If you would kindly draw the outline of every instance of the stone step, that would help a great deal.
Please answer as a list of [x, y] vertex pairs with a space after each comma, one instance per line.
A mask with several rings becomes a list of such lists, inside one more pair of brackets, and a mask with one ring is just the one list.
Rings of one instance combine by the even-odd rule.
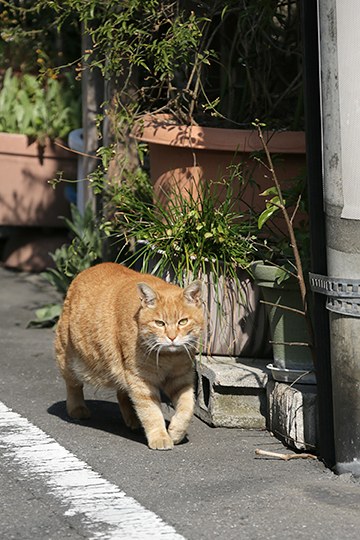
[[269, 416], [268, 428], [275, 436], [283, 441], [287, 445], [298, 450], [306, 450], [310, 452], [314, 452], [318, 445], [318, 422], [317, 399], [317, 386], [312, 384], [306, 385], [302, 384], [290, 385], [286, 383], [282, 383], [271, 380], [267, 386], [268, 417]]
[[205, 422], [214, 427], [232, 427], [248, 429], [262, 429], [266, 427], [267, 419], [266, 387], [270, 371], [266, 367], [268, 360], [225, 357], [214, 357], [202, 355], [197, 358], [196, 372], [197, 376], [195, 414]]

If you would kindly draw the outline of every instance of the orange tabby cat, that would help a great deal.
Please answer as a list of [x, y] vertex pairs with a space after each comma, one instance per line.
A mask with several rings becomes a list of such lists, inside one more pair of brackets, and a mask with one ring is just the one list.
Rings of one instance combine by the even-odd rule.
[[[193, 369], [194, 351], [203, 326], [203, 314], [201, 296], [201, 282], [195, 281], [184, 289], [147, 274], [141, 274], [119, 264], [111, 263], [102, 263], [80, 273], [71, 284], [66, 297], [62, 314], [57, 327], [55, 346], [58, 364], [66, 383], [67, 393], [67, 411], [70, 416], [77, 419], [88, 418], [90, 413], [84, 401], [83, 383], [87, 382], [98, 387], [110, 387], [116, 390], [121, 413], [127, 426], [134, 429], [142, 425], [145, 431], [149, 447], [153, 449], [170, 449], [184, 438], [193, 413], [194, 401], [193, 381], [194, 377]], [[160, 403], [160, 390], [164, 391], [176, 408], [167, 431]]]

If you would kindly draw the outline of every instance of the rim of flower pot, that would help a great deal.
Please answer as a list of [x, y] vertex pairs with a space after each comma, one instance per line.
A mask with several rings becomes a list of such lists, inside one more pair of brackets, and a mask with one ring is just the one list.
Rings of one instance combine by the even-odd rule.
[[[263, 150], [263, 146], [256, 130], [220, 128], [204, 126], [180, 124], [171, 114], [149, 114], [143, 116], [135, 125], [132, 134], [134, 138], [148, 143], [178, 147], [186, 147], [194, 149], [207, 149], [227, 151], [250, 152]], [[305, 133], [301, 131], [265, 131], [264, 135], [269, 151], [273, 153], [301, 154], [305, 153]]]
[[250, 272], [253, 277], [258, 285], [264, 287], [282, 289], [298, 289], [298, 282], [294, 276], [289, 274], [289, 277], [285, 279], [279, 283], [277, 280], [277, 273], [280, 267], [263, 261], [254, 261], [250, 266]]
[[76, 160], [77, 156], [71, 150], [66, 148], [63, 140], [59, 139], [53, 140], [49, 138], [44, 139], [44, 143], [40, 143], [27, 135], [15, 133], [0, 132], [0, 154], [16, 156], [18, 155], [30, 157], [42, 158], [69, 159]]

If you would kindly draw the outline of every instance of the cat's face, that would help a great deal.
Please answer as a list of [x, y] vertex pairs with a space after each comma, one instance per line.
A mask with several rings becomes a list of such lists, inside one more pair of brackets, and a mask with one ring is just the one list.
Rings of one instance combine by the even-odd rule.
[[139, 315], [139, 328], [142, 344], [148, 352], [193, 352], [197, 345], [198, 339], [202, 332], [203, 326], [203, 312], [201, 298], [201, 282], [196, 281], [182, 290], [170, 289], [164, 294], [160, 294], [147, 284], [141, 282], [138, 286], [141, 300], [141, 309]]

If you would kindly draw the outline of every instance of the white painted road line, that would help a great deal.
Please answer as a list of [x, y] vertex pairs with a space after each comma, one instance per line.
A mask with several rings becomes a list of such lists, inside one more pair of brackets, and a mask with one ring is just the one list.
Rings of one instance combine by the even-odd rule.
[[6, 459], [10, 459], [17, 466], [23, 477], [41, 479], [47, 487], [48, 495], [55, 497], [65, 507], [64, 515], [72, 516], [79, 515], [89, 532], [89, 539], [104, 540], [112, 539], [163, 540], [185, 540], [175, 530], [154, 513], [144, 508], [134, 499], [128, 496], [115, 485], [103, 478], [86, 464], [25, 418], [16, 413], [0, 402], [0, 446], [3, 450]]

